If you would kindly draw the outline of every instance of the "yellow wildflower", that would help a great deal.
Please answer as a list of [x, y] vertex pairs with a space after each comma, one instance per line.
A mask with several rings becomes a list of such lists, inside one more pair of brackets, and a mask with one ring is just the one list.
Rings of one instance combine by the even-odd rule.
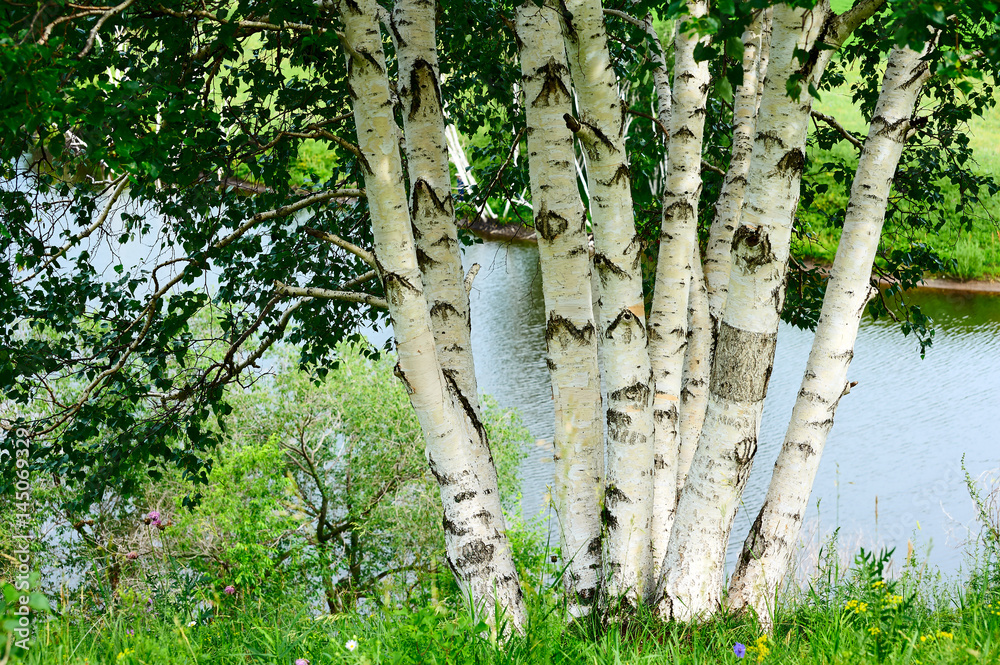
[[945, 631], [938, 631], [937, 636], [938, 638], [947, 639], [953, 639], [953, 633]]
[[880, 628], [876, 626], [873, 626], [868, 629], [868, 632], [872, 635], [877, 635], [881, 633], [881, 632]]
[[878, 580], [872, 583], [872, 588], [878, 589], [879, 588], [884, 587], [886, 583], [882, 580]]

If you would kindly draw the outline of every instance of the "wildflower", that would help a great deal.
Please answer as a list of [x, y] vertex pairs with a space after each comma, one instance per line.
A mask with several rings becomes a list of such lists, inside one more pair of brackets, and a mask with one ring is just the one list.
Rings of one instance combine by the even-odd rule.
[[886, 583], [882, 580], [878, 580], [872, 583], [872, 588], [879, 589], [877, 588], [885, 587]]
[[953, 639], [954, 636], [952, 632], [940, 631], [938, 631], [937, 636], [938, 638], [947, 639]]
[[126, 558], [130, 560], [134, 560], [138, 558], [139, 556], [138, 552], [134, 551], [130, 551], [126, 554]]
[[294, 665], [310, 665], [310, 661], [304, 658], [299, 658], [295, 660]]
[[228, 595], [233, 595], [237, 592], [236, 591], [235, 587], [231, 585], [227, 585], [224, 589], [224, 593]]
[[123, 651], [118, 653], [116, 660], [121, 660], [127, 657], [135, 651], [134, 649], [126, 649]]
[[197, 624], [198, 623], [194, 620], [193, 620], [188, 623], [189, 628], [190, 627], [195, 627]]
[[354, 639], [346, 641], [345, 646], [348, 650], [353, 652], [357, 649], [358, 645], [358, 640]]
[[885, 604], [892, 606], [897, 605], [901, 603], [903, 599], [901, 595], [895, 595], [887, 594], [885, 597]]
[[868, 629], [868, 631], [872, 636], [880, 634], [881, 632], [880, 628], [876, 626], [873, 626]]
[[129, 637], [133, 637], [135, 634], [135, 633], [134, 629], [128, 629], [126, 632], [126, 633]]
[[154, 510], [149, 512], [144, 518], [145, 524], [150, 525], [159, 526], [161, 519], [161, 515], [159, 511]]
[[733, 651], [737, 658], [744, 658], [746, 654], [746, 646], [743, 644], [738, 642], [733, 645]]

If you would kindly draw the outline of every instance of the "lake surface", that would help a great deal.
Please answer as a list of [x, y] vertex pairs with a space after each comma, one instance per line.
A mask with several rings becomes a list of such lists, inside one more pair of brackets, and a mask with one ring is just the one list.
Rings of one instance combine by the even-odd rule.
[[[975, 509], [967, 490], [961, 461], [975, 478], [1000, 466], [1000, 296], [922, 291], [913, 297], [935, 321], [937, 334], [924, 360], [915, 339], [903, 336], [895, 322], [863, 320], [848, 379], [859, 383], [841, 401], [815, 483], [806, 520], [807, 552], [814, 552], [823, 538], [839, 526], [843, 548], [895, 546], [899, 566], [911, 541], [917, 556], [948, 574], [957, 572], [964, 561], [964, 544], [978, 532]], [[534, 246], [489, 242], [466, 249], [465, 262], [482, 264], [471, 293], [473, 345], [480, 391], [493, 394], [502, 405], [517, 408], [536, 442], [524, 464], [522, 506], [525, 517], [549, 514], [546, 497], [552, 481], [551, 442], [554, 430], [554, 412], [545, 358], [544, 311], [537, 251]], [[746, 534], [761, 505], [800, 384], [814, 334], [783, 324], [779, 332], [775, 366], [766, 400], [757, 458], [729, 544], [729, 567], [733, 566]]]

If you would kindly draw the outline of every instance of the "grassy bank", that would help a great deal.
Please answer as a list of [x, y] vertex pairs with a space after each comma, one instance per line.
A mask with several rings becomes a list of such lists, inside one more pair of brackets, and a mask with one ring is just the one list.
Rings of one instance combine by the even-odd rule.
[[208, 622], [190, 614], [164, 612], [157, 608], [136, 612], [119, 604], [99, 613], [73, 611], [37, 624], [37, 640], [22, 660], [33, 665], [138, 665], [196, 663], [219, 665], [258, 663], [317, 665], [335, 663], [540, 663], [897, 663], [1000, 663], [1000, 600], [987, 584], [967, 584], [930, 592], [905, 576], [901, 582], [883, 579], [878, 573], [876, 560], [870, 557], [835, 586], [818, 585], [781, 610], [774, 634], [766, 635], [754, 621], [725, 617], [698, 625], [665, 624], [646, 614], [624, 622], [564, 628], [562, 611], [553, 593], [531, 597], [531, 622], [525, 635], [500, 644], [491, 638], [484, 624], [475, 624], [461, 608], [433, 603], [417, 609], [375, 609], [365, 614], [315, 615], [301, 599], [224, 597], [216, 600], [216, 612]]

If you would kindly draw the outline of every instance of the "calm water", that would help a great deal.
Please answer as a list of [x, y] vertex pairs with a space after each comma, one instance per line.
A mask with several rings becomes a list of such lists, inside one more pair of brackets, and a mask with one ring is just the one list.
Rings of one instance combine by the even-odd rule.
[[[848, 379], [859, 383], [841, 402], [810, 500], [806, 530], [819, 536], [840, 527], [843, 544], [894, 547], [903, 554], [911, 540], [917, 553], [946, 572], [955, 572], [963, 562], [962, 546], [976, 529], [974, 507], [968, 495], [960, 460], [975, 477], [1000, 466], [1000, 296], [921, 292], [919, 302], [938, 324], [934, 344], [922, 361], [915, 340], [903, 336], [895, 323], [863, 321]], [[465, 262], [483, 265], [471, 292], [473, 344], [480, 390], [494, 395], [502, 405], [518, 408], [537, 442], [524, 465], [523, 509], [526, 517], [547, 513], [546, 494], [552, 482], [551, 440], [555, 426], [543, 339], [544, 313], [536, 247], [487, 243], [467, 249]], [[731, 566], [765, 495], [771, 470], [784, 435], [812, 341], [813, 333], [784, 326], [780, 329], [774, 370], [765, 406], [757, 461], [734, 527], [728, 555]]]

